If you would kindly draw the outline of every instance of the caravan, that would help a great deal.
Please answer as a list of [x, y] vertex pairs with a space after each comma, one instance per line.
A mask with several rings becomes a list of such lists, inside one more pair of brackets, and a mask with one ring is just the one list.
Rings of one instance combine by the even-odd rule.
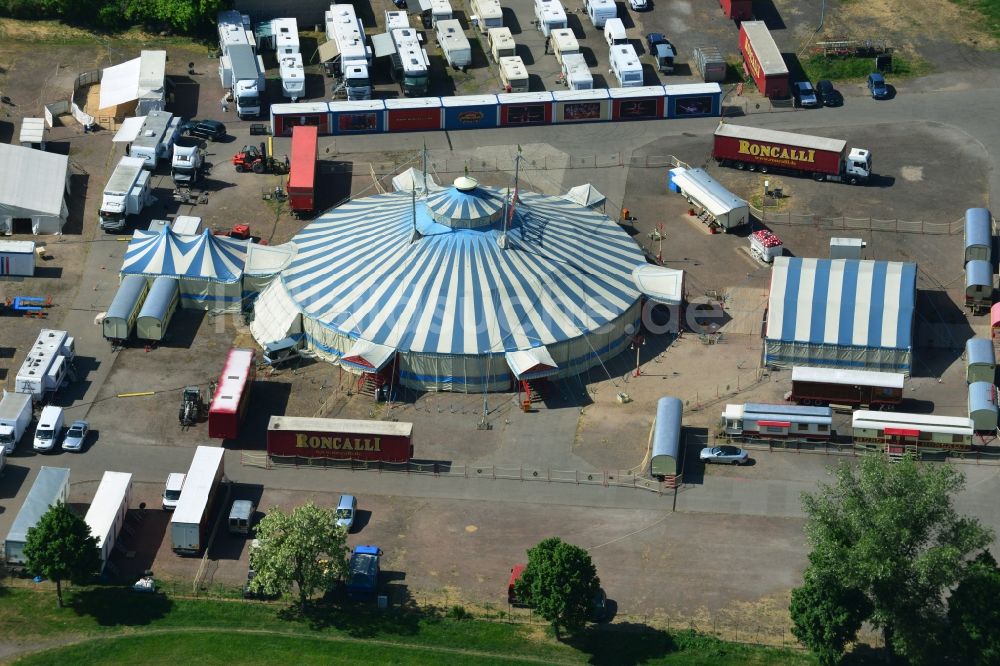
[[580, 50], [579, 43], [572, 29], [565, 28], [553, 30], [551, 35], [552, 51], [556, 58], [557, 62], [562, 63], [564, 55], [579, 54]]
[[498, 28], [503, 26], [503, 18], [502, 9], [499, 0], [471, 0], [471, 7], [475, 20], [472, 22], [477, 26], [480, 33], [485, 34], [492, 28]]
[[644, 85], [643, 68], [633, 47], [628, 44], [613, 46], [610, 51], [611, 72], [617, 79], [621, 87], [636, 87]]
[[535, 0], [534, 11], [537, 21], [537, 26], [544, 36], [549, 37], [554, 29], [568, 28], [567, 17], [564, 9], [558, 0]]
[[604, 36], [609, 46], [628, 44], [628, 40], [624, 24], [620, 18], [612, 18], [607, 20], [604, 26]]
[[527, 71], [522, 60], [519, 56], [511, 56], [509, 57], [503, 57], [499, 59], [500, 78], [506, 92], [529, 92], [529, 80]]
[[510, 29], [505, 27], [488, 29], [487, 37], [490, 48], [490, 53], [494, 61], [498, 62], [500, 58], [512, 56], [516, 55], [516, 45]]
[[593, 89], [593, 77], [583, 55], [577, 53], [565, 55], [562, 61], [562, 71], [565, 82], [570, 90], [588, 90]]
[[617, 17], [617, 7], [614, 0], [586, 0], [585, 6], [587, 14], [595, 28], [601, 28], [605, 26], [606, 21]]
[[471, 63], [471, 48], [470, 43], [463, 30], [459, 21], [456, 18], [437, 22], [435, 29], [436, 38], [444, 53], [445, 58], [450, 66], [454, 69], [464, 71]]

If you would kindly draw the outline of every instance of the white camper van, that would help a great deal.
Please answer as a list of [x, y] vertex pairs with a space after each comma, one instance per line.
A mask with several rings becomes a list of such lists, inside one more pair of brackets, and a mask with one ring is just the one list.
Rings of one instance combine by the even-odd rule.
[[629, 44], [611, 46], [610, 54], [611, 73], [616, 77], [621, 87], [635, 87], [642, 86], [644, 78], [642, 66], [633, 46]]
[[628, 40], [625, 28], [621, 19], [617, 18], [611, 18], [606, 21], [604, 27], [604, 32], [605, 38], [609, 46], [613, 46], [621, 44], [627, 44]]
[[614, 0], [586, 0], [585, 7], [588, 15], [595, 28], [602, 28], [608, 19], [612, 19], [617, 17], [617, 7]]

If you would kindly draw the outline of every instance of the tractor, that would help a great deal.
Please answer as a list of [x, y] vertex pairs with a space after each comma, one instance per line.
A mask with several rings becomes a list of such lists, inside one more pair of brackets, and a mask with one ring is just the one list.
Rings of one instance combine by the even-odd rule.
[[236, 171], [242, 173], [248, 171], [258, 174], [266, 173], [281, 174], [287, 173], [288, 169], [286, 162], [275, 159], [272, 152], [268, 150], [268, 143], [262, 142], [258, 145], [245, 145], [238, 153], [233, 156], [232, 161]]
[[201, 391], [198, 386], [188, 386], [184, 388], [182, 396], [182, 403], [179, 412], [179, 422], [182, 427], [189, 427], [194, 425], [205, 417], [206, 405]]

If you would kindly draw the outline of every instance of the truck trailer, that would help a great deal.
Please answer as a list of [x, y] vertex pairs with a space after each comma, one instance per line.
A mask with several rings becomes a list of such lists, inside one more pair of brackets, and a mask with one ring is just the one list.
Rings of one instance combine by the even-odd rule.
[[843, 404], [853, 407], [866, 407], [872, 409], [892, 409], [902, 403], [905, 377], [901, 374], [871, 371], [794, 366], [792, 370], [792, 389], [787, 398], [800, 404], [817, 405]]
[[293, 213], [297, 215], [311, 214], [315, 209], [315, 189], [316, 167], [318, 144], [318, 129], [314, 126], [294, 126], [292, 132], [292, 137], [290, 169], [286, 188], [290, 207]]
[[740, 26], [740, 49], [743, 55], [745, 69], [747, 74], [752, 77], [762, 95], [769, 98], [783, 99], [788, 97], [790, 89], [789, 72], [783, 58], [764, 21], [744, 21]]
[[65, 331], [42, 329], [18, 371], [15, 382], [15, 392], [30, 395], [34, 402], [41, 402], [60, 388], [72, 370], [71, 366], [75, 355], [75, 340]]
[[139, 214], [153, 199], [151, 192], [150, 173], [144, 169], [145, 162], [142, 158], [132, 157], [122, 157], [104, 189], [99, 214], [101, 228], [106, 232], [120, 232], [125, 230], [127, 218]]
[[752, 0], [718, 0], [725, 16], [730, 19], [738, 21], [746, 21], [752, 19], [753, 15], [752, 6]]
[[23, 565], [25, 561], [23, 550], [27, 539], [27, 531], [35, 526], [48, 509], [58, 502], [68, 503], [70, 469], [42, 466], [15, 519], [5, 541], [5, 557], [7, 565]]
[[30, 424], [32, 417], [32, 395], [21, 393], [12, 393], [4, 390], [2, 400], [0, 400], [0, 446], [8, 455], [14, 452], [18, 443]]
[[98, 539], [97, 548], [100, 554], [101, 570], [106, 566], [125, 521], [132, 495], [132, 473], [105, 471], [86, 516], [85, 521], [90, 529], [91, 535]]
[[818, 181], [847, 182], [851, 184], [865, 183], [871, 175], [872, 157], [868, 149], [851, 148], [848, 153], [846, 141], [736, 125], [721, 122], [715, 132], [712, 155], [720, 165], [767, 173], [771, 171], [808, 175]]
[[198, 554], [206, 544], [215, 503], [224, 475], [224, 449], [206, 446], [198, 446], [186, 475], [182, 492], [170, 522], [170, 530], [172, 549], [179, 554]]
[[409, 461], [413, 453], [412, 436], [413, 423], [283, 416], [271, 416], [268, 424], [267, 441], [267, 452], [269, 456], [291, 457], [310, 457], [392, 463], [404, 463]]

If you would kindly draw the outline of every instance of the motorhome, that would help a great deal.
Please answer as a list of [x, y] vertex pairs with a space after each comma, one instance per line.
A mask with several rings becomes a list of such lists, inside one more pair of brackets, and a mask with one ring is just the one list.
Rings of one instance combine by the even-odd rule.
[[154, 110], [148, 113], [139, 129], [138, 133], [128, 147], [128, 156], [143, 160], [143, 168], [154, 170], [160, 160], [171, 156], [174, 143], [181, 132], [181, 118], [175, 118], [171, 112]]
[[429, 86], [430, 61], [426, 50], [422, 47], [417, 31], [411, 28], [393, 29], [391, 34], [394, 51], [391, 55], [393, 77], [401, 86], [404, 96], [411, 97], [426, 96]]
[[366, 100], [372, 98], [372, 88], [369, 68], [372, 63], [373, 51], [366, 44], [364, 26], [361, 20], [357, 17], [354, 7], [349, 4], [332, 4], [325, 14], [327, 40], [335, 43], [338, 55], [334, 60], [334, 71], [343, 78], [341, 85], [346, 93], [348, 100]]
[[438, 22], [435, 28], [436, 38], [444, 53], [445, 59], [453, 69], [464, 71], [471, 63], [471, 47], [459, 21], [455, 19], [450, 19]]
[[72, 364], [75, 357], [75, 340], [65, 331], [42, 329], [29, 351], [16, 376], [15, 385], [15, 392], [31, 395], [34, 402], [40, 402], [59, 389], [72, 373]]
[[535, 0], [534, 7], [534, 11], [537, 21], [537, 27], [545, 37], [549, 37], [554, 29], [568, 28], [567, 17], [564, 9], [558, 0]]
[[235, 11], [223, 11], [218, 14], [218, 25], [220, 40], [219, 74], [222, 86], [230, 92], [240, 118], [257, 117], [261, 110], [261, 99], [265, 90], [265, 72], [262, 59], [256, 52], [256, 42], [247, 15], [242, 15]]
[[633, 46], [629, 44], [611, 46], [610, 54], [611, 73], [615, 76], [621, 87], [637, 87], [643, 85], [643, 68]]
[[529, 92], [529, 80], [527, 71], [522, 60], [519, 56], [508, 56], [499, 59], [499, 67], [501, 82], [506, 92]]

